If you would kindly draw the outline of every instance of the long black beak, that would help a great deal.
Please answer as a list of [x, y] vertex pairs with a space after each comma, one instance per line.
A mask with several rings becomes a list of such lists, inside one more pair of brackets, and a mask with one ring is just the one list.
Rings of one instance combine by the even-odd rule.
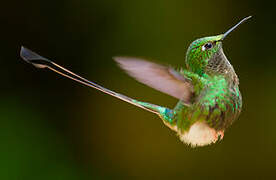
[[241, 21], [231, 28], [226, 32], [224, 33], [222, 39], [220, 40], [222, 40], [230, 33], [240, 25], [244, 22], [252, 17], [253, 16], [249, 16], [245, 18], [241, 20]]

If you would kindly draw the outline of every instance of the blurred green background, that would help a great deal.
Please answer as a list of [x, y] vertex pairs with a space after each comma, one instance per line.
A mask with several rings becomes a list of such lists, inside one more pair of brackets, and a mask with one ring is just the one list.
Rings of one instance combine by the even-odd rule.
[[[231, 0], [199, 1], [167, 0], [109, 0], [23, 1], [10, 0], [1, 3], [0, 14], [1, 51], [0, 56], [1, 93], [0, 98], [0, 180], [27, 179], [79, 180], [94, 179], [265, 179], [275, 177], [276, 145], [276, 123], [275, 44], [276, 40], [275, 3], [268, 1], [235, 1]], [[48, 71], [36, 69], [20, 59], [19, 54], [20, 46], [23, 45], [93, 81], [125, 95], [157, 104], [173, 107], [178, 100], [138, 83], [120, 70], [111, 57], [117, 55], [140, 56], [157, 60], [162, 63], [177, 66], [183, 66], [186, 49], [193, 40], [200, 37], [221, 34], [248, 14], [254, 17], [230, 35], [224, 42], [224, 50], [240, 78], [240, 86], [244, 104], [241, 116], [225, 134], [224, 140], [214, 145], [201, 148], [191, 148], [179, 141], [174, 132], [165, 127], [158, 117], [145, 111], [97, 91], [83, 86]]]

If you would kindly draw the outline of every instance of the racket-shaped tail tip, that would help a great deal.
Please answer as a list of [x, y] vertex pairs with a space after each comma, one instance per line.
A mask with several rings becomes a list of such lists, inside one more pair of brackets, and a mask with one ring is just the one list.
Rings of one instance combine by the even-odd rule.
[[33, 65], [38, 68], [44, 68], [48, 67], [48, 64], [52, 62], [51, 61], [43, 57], [32, 51], [28, 49], [23, 46], [22, 45], [20, 52], [20, 57], [25, 61]]

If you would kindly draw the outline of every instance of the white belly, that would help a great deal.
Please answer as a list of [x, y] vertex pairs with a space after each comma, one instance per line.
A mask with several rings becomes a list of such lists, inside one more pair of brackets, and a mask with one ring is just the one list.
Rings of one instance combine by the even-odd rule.
[[210, 145], [208, 144], [215, 143], [219, 138], [221, 139], [223, 138], [224, 132], [222, 131], [217, 131], [214, 129], [210, 127], [204, 122], [196, 122], [191, 126], [189, 130], [183, 133], [180, 133], [178, 130], [178, 134], [181, 140], [182, 141], [192, 146], [192, 147]]

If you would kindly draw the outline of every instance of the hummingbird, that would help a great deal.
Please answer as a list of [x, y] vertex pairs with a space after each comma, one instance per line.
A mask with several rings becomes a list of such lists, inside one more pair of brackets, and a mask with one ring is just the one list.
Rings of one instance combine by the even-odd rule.
[[232, 66], [223, 52], [222, 43], [229, 33], [252, 16], [248, 16], [242, 20], [223, 34], [200, 38], [192, 42], [188, 48], [185, 61], [186, 67], [177, 69], [172, 67], [158, 64], [140, 58], [132, 57], [113, 57], [119, 66], [138, 81], [155, 89], [171, 96], [179, 100], [173, 109], [134, 99], [105, 88], [76, 74], [69, 70], [42, 56], [22, 46], [20, 53], [22, 59], [38, 68], [47, 68], [61, 75], [110, 95], [148, 111], [157, 115], [161, 118], [165, 125], [176, 132], [181, 141], [193, 147], [204, 146], [212, 144], [223, 139], [225, 130], [238, 118], [242, 108], [242, 97], [239, 88], [239, 80]]

